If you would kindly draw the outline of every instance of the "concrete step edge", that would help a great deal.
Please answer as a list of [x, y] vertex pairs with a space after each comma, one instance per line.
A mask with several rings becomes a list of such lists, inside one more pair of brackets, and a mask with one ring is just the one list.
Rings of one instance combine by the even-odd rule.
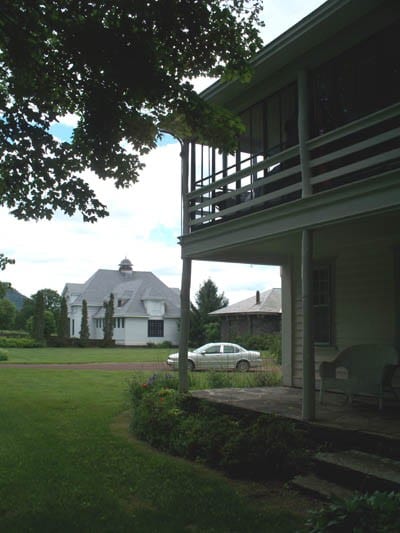
[[336, 452], [318, 452], [314, 457], [317, 462], [321, 463], [325, 463], [335, 467], [353, 471], [374, 478], [383, 480], [400, 485], [400, 461], [398, 461], [373, 454], [355, 450], [345, 450]]
[[292, 486], [302, 491], [308, 492], [325, 500], [335, 497], [345, 499], [351, 497], [354, 493], [354, 491], [327, 480], [319, 477], [314, 474], [309, 474], [305, 475], [299, 475], [292, 479], [290, 483]]

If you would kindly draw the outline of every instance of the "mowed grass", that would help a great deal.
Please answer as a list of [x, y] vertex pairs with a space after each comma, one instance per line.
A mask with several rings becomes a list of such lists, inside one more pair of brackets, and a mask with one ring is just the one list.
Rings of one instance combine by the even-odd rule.
[[304, 501], [292, 501], [286, 492], [263, 500], [251, 497], [251, 492], [260, 491], [260, 486], [234, 483], [214, 472], [197, 465], [159, 453], [130, 437], [127, 431], [128, 418], [124, 414], [129, 404], [127, 389], [131, 373], [117, 372], [12, 368], [2, 368], [0, 372], [0, 532], [133, 532], [252, 532], [257, 531], [282, 532], [298, 530], [304, 520], [291, 510], [306, 507]]
[[177, 351], [177, 349], [171, 348], [168, 349], [156, 348], [78, 348], [7, 348], [8, 356], [8, 360], [4, 363], [91, 363], [114, 362], [166, 362], [168, 355]]
[[[69, 348], [6, 348], [8, 355], [8, 361], [0, 361], [0, 365], [6, 363], [46, 363], [50, 364], [59, 363], [94, 363], [117, 362], [150, 362], [165, 363], [169, 354], [178, 352], [178, 348], [149, 348], [145, 347], [125, 348], [81, 348], [77, 347]], [[269, 355], [267, 351], [262, 354], [265, 358]]]

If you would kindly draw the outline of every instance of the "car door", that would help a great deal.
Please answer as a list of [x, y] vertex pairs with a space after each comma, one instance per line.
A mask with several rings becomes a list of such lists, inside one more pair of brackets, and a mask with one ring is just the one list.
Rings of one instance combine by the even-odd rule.
[[221, 343], [215, 343], [208, 346], [203, 353], [200, 359], [200, 363], [199, 368], [208, 369], [212, 370], [217, 368], [220, 363], [221, 355]]
[[237, 350], [235, 346], [231, 344], [224, 344], [222, 349], [223, 355], [221, 358], [221, 369], [225, 369], [228, 370], [232, 369], [236, 367], [237, 355]]

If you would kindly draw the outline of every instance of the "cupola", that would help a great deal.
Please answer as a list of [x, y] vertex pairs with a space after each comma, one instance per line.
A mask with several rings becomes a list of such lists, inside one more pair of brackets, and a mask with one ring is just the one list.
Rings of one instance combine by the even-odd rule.
[[132, 272], [133, 270], [133, 266], [130, 260], [125, 257], [126, 258], [122, 260], [119, 265], [119, 272], [124, 273]]

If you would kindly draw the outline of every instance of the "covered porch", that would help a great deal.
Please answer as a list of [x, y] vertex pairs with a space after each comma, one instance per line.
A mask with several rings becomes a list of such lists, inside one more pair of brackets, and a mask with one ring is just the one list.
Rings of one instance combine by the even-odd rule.
[[[346, 444], [353, 444], [359, 439], [383, 446], [387, 442], [397, 449], [400, 457], [400, 402], [389, 399], [385, 401], [383, 409], [379, 411], [376, 399], [363, 397], [355, 400], [351, 405], [345, 402], [345, 398], [342, 394], [332, 393], [327, 393], [325, 402], [321, 405], [318, 400], [316, 391], [315, 405], [316, 409], [315, 420], [306, 422], [313, 431], [329, 436], [342, 437]], [[262, 414], [272, 414], [303, 423], [302, 408], [302, 388], [281, 387], [237, 388], [213, 389], [192, 392], [193, 396], [237, 409], [243, 409]]]

